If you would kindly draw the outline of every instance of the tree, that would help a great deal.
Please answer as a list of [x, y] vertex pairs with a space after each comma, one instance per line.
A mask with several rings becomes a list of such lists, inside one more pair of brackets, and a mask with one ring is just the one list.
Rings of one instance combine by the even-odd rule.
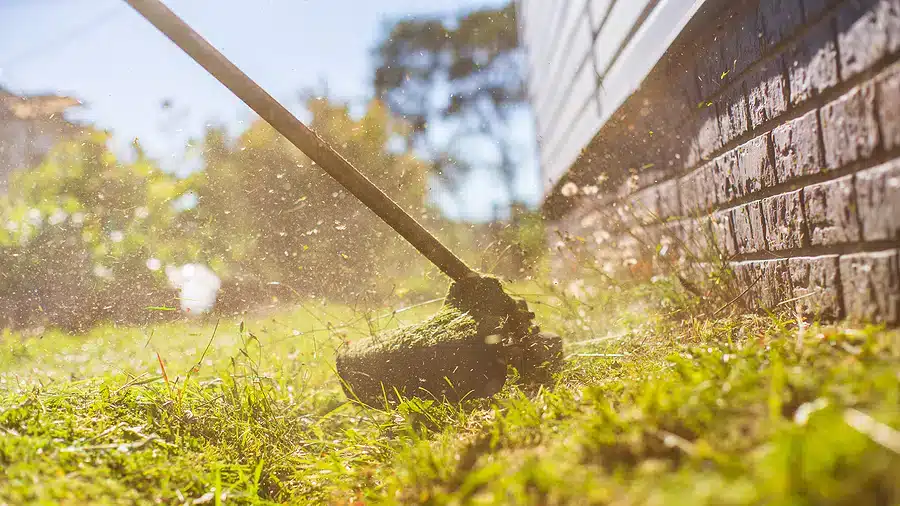
[[[519, 46], [515, 8], [512, 2], [504, 7], [478, 10], [450, 18], [439, 16], [401, 20], [389, 26], [384, 37], [375, 50], [376, 64], [374, 83], [376, 95], [412, 126], [414, 148], [427, 154], [440, 181], [453, 192], [476, 165], [493, 169], [504, 183], [508, 199], [512, 203], [516, 201], [515, 183], [522, 150], [513, 142], [510, 133], [512, 115], [524, 106], [526, 97], [523, 79], [524, 58]], [[428, 127], [439, 123], [450, 135], [435, 134]]]
[[[412, 247], [404, 247], [395, 233], [322, 170], [265, 122], [257, 121], [233, 141], [217, 130], [208, 130], [204, 144], [204, 169], [197, 187], [198, 202], [194, 211], [200, 227], [199, 238], [214, 270], [225, 277], [224, 288], [251, 293], [272, 282], [278, 282], [301, 293], [355, 300], [371, 288], [371, 281], [391, 278], [384, 272], [395, 260], [416, 258]], [[310, 126], [404, 207], [413, 211], [422, 207], [426, 166], [407, 151], [391, 152], [385, 149], [393, 136], [407, 136], [405, 125], [391, 120], [385, 107], [374, 100], [360, 118], [352, 117], [348, 105], [319, 98], [310, 98], [305, 105], [313, 117]]]
[[129, 163], [118, 160], [107, 146], [109, 133], [89, 132], [77, 138], [59, 143], [38, 167], [14, 173], [8, 194], [0, 200], [0, 272], [0, 325], [50, 324], [73, 330], [82, 330], [102, 319], [146, 322], [166, 315], [145, 309], [170, 303], [175, 297], [157, 263], [182, 261], [190, 256], [189, 233], [182, 228], [182, 216], [171, 203], [189, 187], [189, 181], [177, 179], [161, 171], [135, 143], [136, 161]]

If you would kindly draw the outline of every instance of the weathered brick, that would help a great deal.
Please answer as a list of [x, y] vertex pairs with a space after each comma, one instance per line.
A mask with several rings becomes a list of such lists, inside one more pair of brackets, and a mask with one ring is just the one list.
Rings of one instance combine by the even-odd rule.
[[900, 0], [847, 0], [837, 14], [838, 44], [840, 51], [841, 74], [844, 79], [848, 79], [872, 67], [885, 56], [900, 49]]
[[680, 55], [669, 60], [668, 66], [666, 70], [671, 83], [677, 83], [676, 88], [676, 95], [685, 102], [686, 107], [690, 109], [695, 108], [700, 101], [700, 96], [697, 78], [697, 65], [695, 60], [690, 53]]
[[834, 32], [830, 20], [826, 19], [816, 25], [800, 40], [794, 43], [787, 53], [786, 57], [790, 86], [790, 99], [792, 104], [798, 104], [818, 95], [827, 89], [834, 86], [839, 82], [838, 73], [836, 45], [834, 41]]
[[771, 135], [766, 133], [744, 144], [737, 149], [739, 176], [736, 182], [736, 195], [740, 198], [757, 192], [765, 188], [773, 186], [776, 182], [775, 172], [770, 150]]
[[692, 248], [692, 253], [699, 259], [708, 260], [719, 251], [712, 235], [712, 230], [711, 215], [706, 215], [694, 220], [692, 225], [694, 229], [689, 232]]
[[770, 250], [783, 250], [803, 247], [806, 243], [806, 226], [803, 211], [801, 189], [792, 192], [762, 199], [762, 208], [764, 219], [767, 244]]
[[659, 195], [656, 187], [652, 187], [636, 192], [629, 200], [629, 207], [632, 215], [631, 219], [634, 223], [647, 225], [658, 221], [659, 207]]
[[859, 224], [856, 206], [853, 176], [849, 175], [835, 180], [809, 186], [803, 189], [803, 198], [811, 245], [828, 245], [859, 241], [860, 237]]
[[714, 160], [716, 167], [715, 175], [717, 187], [717, 193], [719, 202], [724, 204], [729, 202], [734, 199], [739, 197], [738, 192], [739, 181], [742, 179], [738, 162], [738, 151], [735, 149], [726, 152]]
[[761, 0], [758, 10], [758, 26], [763, 35], [763, 43], [766, 48], [770, 48], [789, 37], [799, 28], [803, 21], [803, 12], [800, 0]]
[[697, 138], [701, 159], [708, 160], [714, 152], [721, 148], [722, 142], [715, 104], [709, 104], [700, 108], [698, 112], [698, 134]]
[[699, 145], [694, 135], [687, 135], [676, 134], [673, 144], [672, 150], [676, 162], [676, 166], [682, 170], [687, 170], [696, 167], [701, 161], [699, 150]]
[[707, 99], [721, 88], [723, 79], [723, 75], [727, 77], [728, 66], [722, 58], [721, 47], [721, 43], [718, 33], [711, 33], [697, 41], [694, 47], [696, 51], [697, 73], [696, 77], [701, 101]]
[[660, 218], [665, 219], [672, 217], [677, 216], [681, 213], [681, 206], [679, 197], [678, 184], [677, 180], [669, 180], [658, 185], [657, 188], [659, 196], [659, 214]]
[[785, 301], [789, 300], [792, 295], [792, 290], [789, 265], [787, 259], [779, 259], [760, 262], [760, 267], [763, 273], [761, 293], [761, 302], [766, 308], [773, 309], [777, 308]]
[[738, 86], [734, 86], [725, 93], [719, 101], [717, 109], [719, 116], [719, 125], [721, 138], [723, 143], [728, 143], [748, 131], [749, 127], [747, 104], [744, 95], [742, 87]]
[[756, 310], [760, 309], [771, 310], [777, 309], [783, 302], [792, 298], [790, 265], [786, 259], [774, 260], [741, 262], [733, 265], [733, 269], [737, 283], [737, 288], [747, 292], [742, 299], [745, 306], [748, 310]]
[[692, 216], [696, 215], [699, 208], [698, 200], [697, 179], [697, 172], [696, 170], [680, 178], [678, 181], [679, 192], [681, 204], [681, 214], [684, 216]]
[[717, 204], [715, 181], [712, 171], [713, 161], [700, 167], [681, 179], [679, 190], [681, 197], [682, 211], [685, 216], [695, 216], [699, 213], [704, 214]]
[[731, 215], [731, 211], [717, 211], [711, 215], [710, 221], [711, 227], [710, 232], [712, 236], [711, 241], [716, 247], [719, 253], [729, 257], [733, 256], [737, 253], [732, 228]]
[[698, 200], [702, 206], [701, 209], [705, 211], [709, 211], [715, 206], [721, 202], [722, 194], [718, 184], [717, 165], [713, 162], [709, 162], [698, 170]]
[[745, 80], [748, 102], [750, 123], [753, 128], [757, 128], [766, 122], [776, 118], [787, 111], [788, 103], [788, 92], [784, 72], [784, 59], [779, 55], [776, 59], [766, 62]]
[[795, 304], [796, 311], [803, 316], [824, 319], [834, 319], [842, 317], [842, 310], [840, 301], [839, 266], [837, 254], [819, 257], [796, 257], [788, 259], [789, 265], [793, 298], [796, 299]]
[[775, 158], [775, 171], [778, 181], [782, 183], [801, 176], [815, 174], [821, 172], [824, 165], [824, 157], [819, 139], [819, 125], [817, 111], [814, 110], [802, 116], [777, 127], [773, 132], [773, 138]]
[[889, 150], [900, 146], [900, 63], [895, 63], [880, 74], [875, 80], [876, 89], [878, 117], [885, 149]]
[[686, 243], [685, 236], [685, 228], [682, 220], [675, 220], [666, 223], [664, 235], [668, 237], [671, 245], [678, 251], [682, 251], [684, 248]]
[[740, 75], [748, 67], [760, 59], [761, 55], [761, 35], [757, 27], [756, 12], [744, 12], [727, 20], [722, 35], [722, 58], [728, 67], [729, 77]]
[[898, 274], [898, 250], [840, 256], [840, 273], [845, 310], [849, 318], [859, 321], [896, 323], [900, 317], [900, 274]]
[[736, 262], [731, 264], [731, 269], [734, 275], [735, 281], [735, 287], [738, 292], [743, 293], [738, 302], [748, 311], [755, 311], [759, 309], [759, 296], [757, 288], [757, 280], [760, 276], [757, 271], [753, 262]]
[[724, 167], [718, 162], [723, 158], [721, 157], [708, 163], [706, 175], [707, 186], [713, 193], [713, 199], [709, 202], [711, 206], [725, 203], [730, 200], [727, 187], [726, 186], [727, 180], [723, 171]]
[[704, 261], [710, 259], [713, 252], [710, 241], [711, 237], [709, 233], [710, 227], [710, 216], [704, 216], [697, 219], [694, 219], [683, 222], [684, 230], [684, 246], [693, 258], [693, 261]]
[[859, 172], [856, 176], [856, 188], [858, 207], [862, 229], [862, 238], [867, 241], [890, 240], [900, 239], [900, 160], [895, 160], [883, 165]]
[[821, 111], [821, 124], [825, 149], [825, 157], [827, 168], [838, 169], [850, 163], [872, 156], [878, 146], [879, 140], [877, 120], [875, 114], [875, 95], [873, 86], [869, 84], [855, 88], [841, 97], [823, 107]]
[[813, 21], [832, 4], [834, 4], [836, 0], [803, 0], [804, 14], [806, 22]]
[[705, 240], [702, 233], [701, 227], [702, 219], [687, 219], [681, 221], [680, 238], [682, 244], [682, 248], [692, 256], [699, 258], [705, 247]]
[[761, 204], [758, 200], [738, 207], [732, 210], [732, 223], [735, 239], [735, 247], [737, 252], [743, 254], [752, 253], [764, 250], [766, 246], [763, 223]]

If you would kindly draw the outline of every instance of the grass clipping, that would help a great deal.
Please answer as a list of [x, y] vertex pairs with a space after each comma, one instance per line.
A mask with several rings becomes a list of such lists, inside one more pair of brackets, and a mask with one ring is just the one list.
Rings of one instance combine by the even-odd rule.
[[466, 398], [487, 397], [499, 392], [505, 382], [507, 372], [503, 344], [511, 339], [519, 339], [529, 332], [531, 315], [521, 310], [522, 306], [506, 294], [496, 278], [484, 277], [452, 284], [444, 304], [437, 314], [420, 323], [404, 327], [352, 343], [340, 349], [337, 358], [337, 367], [346, 396], [370, 405], [382, 405], [396, 402], [399, 397], [419, 397], [456, 402]]

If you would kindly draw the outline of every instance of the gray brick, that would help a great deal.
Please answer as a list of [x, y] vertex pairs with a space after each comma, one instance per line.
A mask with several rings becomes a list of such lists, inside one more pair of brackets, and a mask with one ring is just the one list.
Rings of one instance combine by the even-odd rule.
[[769, 121], [776, 118], [787, 111], [788, 105], [788, 92], [784, 72], [784, 64], [783, 59], [780, 55], [775, 59], [767, 62], [749, 76], [745, 81], [748, 98], [750, 124], [754, 129]]
[[742, 87], [738, 86], [734, 86], [723, 95], [718, 104], [717, 110], [719, 114], [719, 125], [721, 138], [723, 143], [727, 143], [735, 139], [748, 131], [749, 127], [747, 104], [744, 95]]
[[711, 227], [710, 232], [712, 236], [712, 241], [716, 246], [719, 253], [729, 257], [734, 256], [737, 252], [732, 230], [731, 211], [717, 211], [711, 215], [710, 223]]
[[724, 167], [719, 164], [719, 158], [710, 162], [706, 166], [705, 176], [706, 188], [713, 193], [709, 194], [712, 198], [708, 200], [709, 205], [707, 209], [717, 205], [725, 203], [729, 201], [728, 190], [726, 187], [726, 178], [722, 171]]
[[718, 180], [718, 168], [714, 162], [708, 162], [698, 170], [698, 198], [703, 210], [707, 212], [720, 203], [723, 196], [720, 187], [717, 182]]
[[758, 10], [758, 26], [763, 35], [763, 43], [766, 48], [770, 48], [791, 36], [800, 26], [803, 21], [803, 12], [800, 0], [761, 0]]
[[699, 144], [693, 135], [683, 137], [679, 135], [678, 137], [680, 140], [675, 142], [675, 158], [679, 160], [681, 169], [686, 170], [696, 167], [702, 161], [700, 155]]
[[670, 61], [667, 70], [667, 74], [670, 78], [670, 82], [677, 83], [676, 89], [676, 93], [686, 102], [686, 106], [692, 109], [701, 101], [700, 97], [697, 76], [697, 65], [695, 60], [688, 54], [680, 55]]
[[681, 213], [681, 206], [679, 196], [678, 180], [671, 180], [662, 183], [657, 186], [659, 197], [659, 214], [660, 218], [664, 219], [680, 215]]
[[760, 268], [763, 274], [761, 282], [761, 302], [763, 306], [769, 309], [777, 309], [783, 302], [792, 298], [792, 291], [789, 264], [787, 259], [760, 261]]
[[693, 228], [688, 234], [692, 248], [692, 252], [700, 261], [708, 261], [717, 254], [718, 250], [713, 239], [712, 231], [711, 216], [707, 215], [694, 220], [692, 224]]
[[895, 63], [880, 74], [876, 79], [876, 88], [878, 117], [885, 149], [889, 150], [900, 146], [900, 63]]
[[778, 181], [783, 183], [797, 177], [814, 174], [821, 172], [824, 165], [824, 157], [819, 140], [819, 126], [817, 112], [815, 110], [777, 127], [773, 132], [773, 138], [775, 158], [775, 171]]
[[830, 5], [835, 3], [835, 0], [803, 0], [804, 15], [807, 22], [812, 21], [828, 8]]
[[900, 277], [898, 273], [898, 252], [894, 250], [840, 256], [840, 273], [845, 310], [849, 318], [858, 321], [896, 323], [900, 314]]
[[857, 173], [856, 178], [856, 188], [858, 207], [862, 229], [862, 236], [865, 241], [894, 240], [900, 239], [900, 160], [894, 160], [888, 163]]
[[840, 51], [841, 74], [844, 79], [848, 79], [872, 67], [884, 57], [900, 49], [900, 0], [847, 0], [837, 14], [838, 43]]
[[790, 99], [792, 104], [798, 104], [818, 95], [837, 84], [838, 80], [837, 52], [834, 40], [834, 33], [830, 20], [826, 19], [815, 26], [800, 40], [794, 43], [787, 53], [786, 57], [790, 86]]
[[806, 227], [803, 210], [801, 190], [762, 199], [762, 206], [767, 244], [770, 250], [780, 250], [800, 248], [806, 245]]
[[749, 12], [733, 17], [726, 21], [726, 25], [722, 33], [722, 57], [730, 72], [729, 79], [739, 75], [751, 65], [761, 58], [761, 35], [757, 27], [757, 17], [755, 13]]
[[701, 158], [704, 160], [709, 160], [714, 152], [721, 148], [722, 142], [715, 104], [702, 106], [698, 112], [698, 134], [697, 139]]
[[735, 288], [738, 294], [743, 293], [743, 296], [739, 299], [739, 303], [748, 311], [755, 311], [759, 309], [759, 295], [757, 285], [758, 285], [757, 278], [761, 276], [757, 272], [753, 262], [737, 262], [730, 265], [735, 277]]
[[736, 186], [736, 196], [741, 197], [748, 196], [765, 188], [773, 186], [776, 182], [775, 172], [770, 150], [771, 135], [766, 133], [744, 144], [737, 149], [739, 175]]
[[696, 77], [701, 101], [705, 100], [718, 91], [722, 87], [723, 76], [727, 72], [729, 67], [722, 58], [721, 47], [721, 42], [718, 37], [718, 33], [710, 33], [695, 44], [696, 53], [697, 71]]
[[692, 216], [696, 215], [700, 207], [699, 202], [699, 197], [697, 177], [698, 172], [696, 170], [688, 174], [678, 180], [679, 192], [681, 204], [681, 214], [684, 216]]
[[632, 222], [646, 225], [658, 222], [659, 206], [659, 197], [657, 189], [653, 187], [637, 191], [629, 200], [629, 207], [632, 215], [631, 218]]
[[737, 252], [743, 254], [752, 253], [764, 250], [766, 246], [763, 224], [761, 205], [760, 201], [755, 201], [736, 208], [732, 210], [732, 223], [735, 239], [735, 247]]
[[669, 238], [670, 241], [678, 251], [682, 251], [686, 242], [685, 237], [685, 228], [682, 220], [666, 222], [664, 235]]
[[738, 164], [738, 151], [735, 149], [727, 152], [722, 155], [715, 160], [716, 170], [714, 175], [717, 186], [717, 195], [720, 203], [725, 204], [739, 197], [738, 191], [742, 177], [740, 168]]
[[684, 223], [685, 229], [684, 233], [685, 237], [685, 243], [691, 254], [697, 259], [704, 261], [710, 259], [711, 252], [710, 247], [709, 226], [710, 216], [704, 216]]
[[877, 120], [875, 116], [875, 93], [872, 84], [855, 88], [841, 97], [823, 107], [821, 111], [821, 124], [825, 149], [825, 157], [827, 168], [838, 169], [850, 163], [872, 156], [878, 146], [879, 141]]
[[778, 309], [781, 303], [791, 298], [791, 275], [789, 265], [786, 259], [740, 262], [733, 266], [738, 289], [747, 291], [743, 299], [745, 307], [750, 310], [764, 309], [769, 310]]
[[829, 245], [860, 241], [860, 235], [853, 176], [849, 175], [835, 180], [809, 186], [803, 189], [803, 198], [811, 245]]
[[703, 236], [701, 226], [702, 220], [698, 219], [681, 220], [680, 238], [683, 243], [682, 247], [691, 255], [695, 257], [699, 257], [705, 249], [705, 240]]
[[826, 320], [835, 319], [842, 317], [842, 310], [840, 301], [839, 266], [837, 254], [819, 257], [795, 257], [789, 259], [789, 263], [792, 291], [792, 298], [796, 298], [795, 305], [796, 311], [803, 316]]

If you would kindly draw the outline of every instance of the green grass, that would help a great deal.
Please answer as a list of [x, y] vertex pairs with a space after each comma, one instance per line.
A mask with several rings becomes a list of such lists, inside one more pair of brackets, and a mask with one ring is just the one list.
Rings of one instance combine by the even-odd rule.
[[512, 380], [498, 397], [454, 406], [410, 399], [388, 413], [348, 403], [334, 374], [334, 351], [342, 341], [360, 339], [374, 332], [418, 321], [437, 310], [437, 304], [397, 313], [381, 311], [369, 313], [317, 303], [286, 312], [231, 321], [162, 325], [147, 329], [103, 327], [76, 338], [50, 332], [28, 338], [6, 332], [0, 357], [0, 504], [164, 503], [169, 504], [718, 504], [900, 504], [900, 333], [869, 327], [803, 325], [774, 316], [730, 316], [709, 321], [675, 318], [686, 311], [665, 280], [651, 286], [609, 290], [575, 299], [535, 285], [514, 287], [529, 300], [543, 326], [565, 335], [567, 362], [554, 387], [525, 392]]

